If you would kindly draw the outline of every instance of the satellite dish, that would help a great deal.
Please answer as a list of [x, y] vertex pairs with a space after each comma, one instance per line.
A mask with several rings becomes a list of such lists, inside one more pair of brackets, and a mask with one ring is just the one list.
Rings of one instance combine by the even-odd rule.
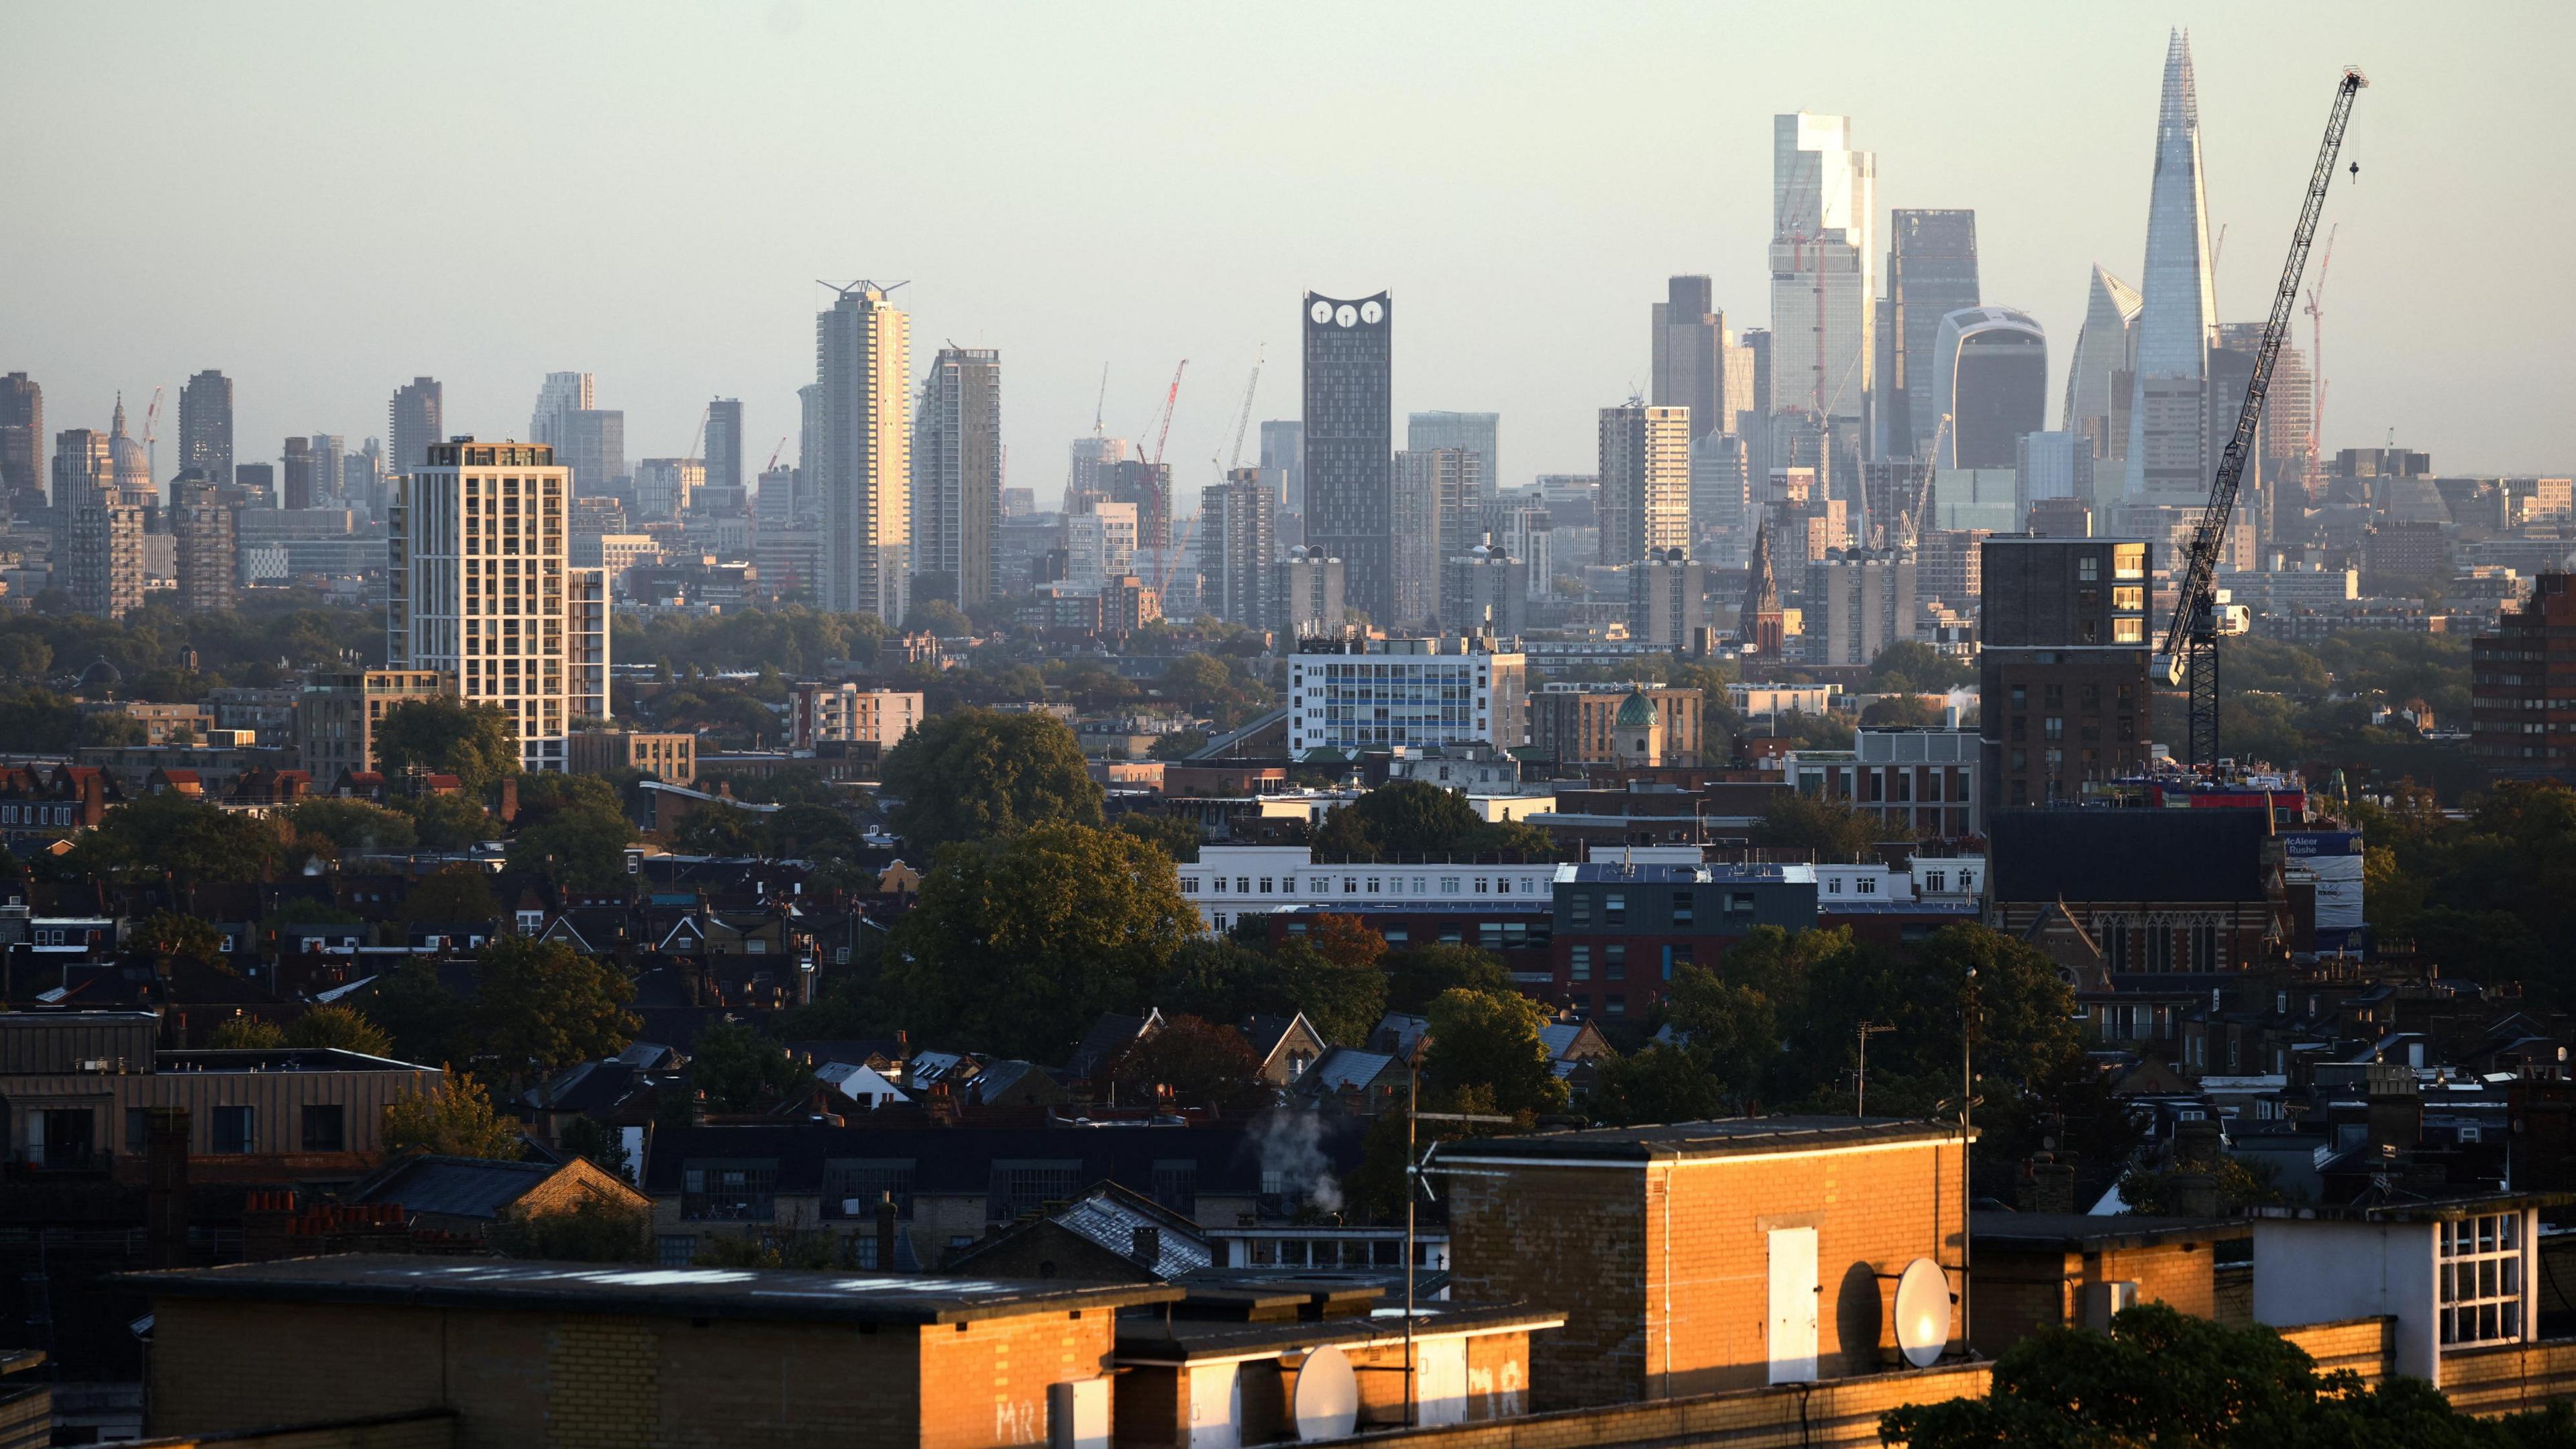
[[1298, 1370], [1291, 1409], [1298, 1437], [1305, 1440], [1336, 1439], [1353, 1435], [1360, 1402], [1357, 1380], [1345, 1354], [1338, 1346], [1324, 1345], [1309, 1352]]
[[1898, 1282], [1894, 1307], [1896, 1336], [1904, 1360], [1912, 1367], [1926, 1368], [1939, 1360], [1949, 1340], [1952, 1320], [1952, 1300], [1947, 1277], [1940, 1265], [1928, 1258], [1916, 1258], [1905, 1268]]

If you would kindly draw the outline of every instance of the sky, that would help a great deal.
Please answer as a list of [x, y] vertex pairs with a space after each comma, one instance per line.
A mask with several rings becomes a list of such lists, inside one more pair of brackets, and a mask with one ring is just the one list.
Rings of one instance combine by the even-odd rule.
[[2563, 4], [1623, 4], [834, 4], [53, 4], [0, 0], [0, 366], [44, 385], [49, 429], [105, 425], [119, 389], [136, 421], [157, 384], [172, 440], [179, 383], [210, 366], [235, 380], [237, 458], [274, 459], [286, 434], [383, 435], [391, 390], [420, 373], [444, 381], [447, 431], [524, 437], [543, 372], [594, 372], [600, 406], [625, 409], [628, 459], [682, 454], [708, 397], [743, 398], [749, 467], [793, 435], [827, 281], [904, 281], [917, 377], [943, 342], [1000, 348], [1010, 484], [1060, 493], [1068, 440], [1089, 433], [1106, 363], [1106, 431], [1137, 437], [1188, 360], [1165, 455], [1185, 493], [1215, 479], [1263, 348], [1252, 420], [1297, 416], [1299, 296], [1394, 291], [1396, 412], [1443, 408], [1501, 412], [1500, 482], [1594, 469], [1596, 410], [1647, 386], [1649, 309], [1672, 272], [1708, 272], [1731, 328], [1766, 326], [1770, 116], [1799, 109], [1851, 115], [1886, 208], [1975, 208], [1986, 301], [2032, 312], [2050, 334], [2052, 426], [2093, 263], [2138, 279], [2167, 28], [2187, 27], [2195, 55], [2222, 318], [2264, 315], [2341, 66], [2368, 71], [2327, 220], [2339, 227], [2325, 288], [2326, 450], [2397, 440], [2454, 474], [2576, 471], [2576, 292], [2563, 277], [2576, 220], [2563, 61], [2576, 47], [2576, 7]]

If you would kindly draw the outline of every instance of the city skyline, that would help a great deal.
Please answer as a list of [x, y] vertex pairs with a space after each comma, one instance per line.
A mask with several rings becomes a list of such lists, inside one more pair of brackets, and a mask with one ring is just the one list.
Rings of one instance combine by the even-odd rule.
[[[8, 164], [20, 195], [59, 194], [110, 154], [150, 156], [153, 197], [207, 223], [187, 238], [149, 227], [106, 238], [22, 228], [0, 240], [9, 274], [44, 280], [0, 300], [0, 332], [48, 393], [49, 428], [103, 427], [117, 389], [136, 399], [214, 367], [237, 384], [236, 456], [269, 460], [287, 434], [370, 435], [393, 388], [423, 373], [447, 383], [449, 430], [514, 436], [544, 372], [578, 367], [629, 417], [631, 456], [678, 455], [708, 395], [741, 396], [751, 458], [794, 436], [820, 278], [914, 277], [899, 298], [927, 337], [1001, 349], [1012, 361], [1013, 483], [1053, 497], [1065, 440], [1087, 433], [1105, 359], [1110, 434], [1139, 433], [1178, 357], [1193, 359], [1166, 455], [1184, 498], [1215, 480], [1256, 346], [1288, 347], [1282, 296], [1399, 294], [1408, 318], [1392, 406], [1507, 413], [1516, 477], [1587, 467], [1595, 413], [1644, 385], [1651, 363], [1634, 320], [1678, 273], [1711, 274], [1715, 304], [1738, 331], [1766, 325], [1771, 117], [1800, 110], [1851, 116], [1855, 143], [1878, 157], [1877, 227], [1898, 207], [1975, 209], [1987, 301], [2031, 312], [2057, 339], [2049, 393], [2059, 395], [2095, 267], [2139, 278], [2166, 31], [2191, 29], [2213, 229], [2227, 227], [2216, 287], [2222, 322], [2257, 316], [2288, 227], [2287, 197], [2337, 65], [2362, 62], [2379, 84], [2351, 150], [2364, 172], [2342, 196], [2327, 327], [2334, 399], [2325, 450], [2397, 439], [2466, 472], [2563, 471], [2571, 426], [2538, 405], [2570, 382], [2550, 339], [2576, 309], [2556, 288], [2513, 287], [2514, 268], [2468, 268], [2430, 309], [2407, 286], [2441, 266], [2445, 215], [2509, 176], [2468, 142], [2498, 129], [2541, 135], [2536, 58], [2569, 22], [2537, 6], [2484, 12], [2441, 33], [2396, 8], [2280, 10], [2249, 19], [2193, 5], [2081, 17], [1978, 6], [1935, 22], [1886, 8], [1865, 14], [1871, 44], [1824, 47], [1761, 16], [1660, 9], [1604, 19], [1564, 47], [1533, 16], [1472, 34], [1442, 115], [1425, 120], [1390, 65], [1304, 81], [1282, 72], [1215, 96], [1160, 72], [1268, 45], [1257, 16], [1210, 36], [1158, 26], [1147, 12], [1089, 25], [1024, 11], [1005, 46], [973, 57], [1040, 109], [1062, 87], [1061, 127], [998, 131], [803, 182], [791, 227], [747, 224], [764, 184], [806, 171], [840, 106], [814, 62], [862, 20], [789, 5], [638, 25], [617, 48], [586, 47], [579, 11], [529, 21], [520, 53], [567, 78], [562, 95], [539, 103], [507, 85], [517, 60], [463, 83], [509, 100], [454, 136], [415, 131], [402, 98], [476, 27], [433, 30], [416, 68], [366, 65], [393, 44], [393, 24], [358, 15], [304, 28], [267, 15], [16, 13], [0, 22], [7, 114], [50, 118]], [[343, 170], [354, 201], [386, 149], [411, 150], [492, 185], [536, 187], [549, 204], [510, 245], [340, 221], [291, 223], [262, 200], [292, 169]], [[690, 222], [637, 246], [621, 209], [717, 156], [740, 166], [745, 223]], [[710, 139], [641, 110], [636, 75], [682, 52], [717, 93], [763, 91]], [[1615, 84], [1619, 57], [1660, 31], [1656, 49], [1725, 46], [1735, 80], [1676, 96]], [[1149, 42], [1159, 63], [1137, 91], [1109, 102], [1047, 70], [1057, 58]], [[967, 61], [961, 32], [908, 16], [876, 29], [924, 59], [899, 85], [931, 91]], [[113, 42], [136, 84], [113, 111], [78, 93], [46, 58]], [[2007, 108], [1932, 84], [2003, 43], [2029, 58]], [[1572, 276], [1580, 308], [1551, 303], [1551, 347], [1516, 349], [1515, 297], [1531, 275]], [[339, 106], [340, 87], [270, 87], [262, 78], [332, 59], [393, 87], [382, 106]], [[1389, 55], [1453, 39], [1455, 14], [1431, 9], [1372, 21]], [[1104, 206], [1097, 188], [1052, 174], [1076, 153], [1157, 179]], [[1274, 362], [1252, 407], [1255, 421], [1296, 414], [1295, 372]], [[597, 156], [588, 169], [518, 159], [550, 127]], [[1229, 223], [1256, 197], [1312, 196], [1248, 239]], [[2571, 201], [2539, 187], [2516, 214], [2537, 235], [2559, 231]], [[1583, 98], [1527, 106], [1516, 82], [1544, 76]], [[1501, 226], [1514, 243], [1463, 256], [1449, 237]], [[131, 288], [135, 274], [228, 280], [200, 291]], [[1671, 146], [1586, 149], [1611, 134], [1679, 136]], [[308, 318], [338, 305], [350, 320], [318, 344]], [[1433, 175], [1404, 159], [1427, 147], [1450, 159]], [[328, 105], [341, 120], [326, 136], [300, 125]], [[1392, 224], [1344, 226], [1356, 207]], [[185, 95], [190, 126], [162, 125]]]

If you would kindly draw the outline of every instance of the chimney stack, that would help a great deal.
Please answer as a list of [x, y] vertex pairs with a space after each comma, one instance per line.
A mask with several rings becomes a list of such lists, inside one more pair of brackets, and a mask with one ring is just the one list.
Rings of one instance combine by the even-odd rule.
[[1156, 1271], [1160, 1255], [1160, 1236], [1159, 1227], [1151, 1225], [1140, 1225], [1132, 1229], [1132, 1258], [1149, 1271]]
[[876, 1269], [880, 1272], [889, 1273], [895, 1271], [897, 1252], [897, 1207], [889, 1191], [882, 1191], [876, 1209]]

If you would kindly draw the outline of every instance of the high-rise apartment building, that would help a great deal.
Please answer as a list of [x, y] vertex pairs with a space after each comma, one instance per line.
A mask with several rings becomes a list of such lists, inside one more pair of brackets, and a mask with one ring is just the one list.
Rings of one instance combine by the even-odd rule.
[[66, 429], [56, 435], [51, 470], [51, 499], [57, 511], [68, 508], [88, 490], [113, 490], [115, 486], [109, 436], [92, 429]]
[[[2316, 400], [2313, 380], [2304, 353], [2285, 341], [2278, 349], [2258, 424], [2258, 446], [2252, 457], [2261, 461], [2260, 480], [2270, 490], [2301, 497], [2309, 471], [2308, 447]], [[2262, 323], [2220, 324], [2216, 334], [2216, 349], [2239, 355], [2247, 372], [2260, 347]], [[2213, 469], [2242, 402], [2246, 378], [2233, 378], [2223, 405], [2213, 411]]]
[[1632, 640], [1677, 651], [1691, 647], [1705, 623], [1706, 568], [1682, 548], [1652, 549], [1629, 568], [1629, 632]]
[[195, 470], [216, 481], [229, 479], [235, 464], [232, 381], [218, 370], [206, 369], [192, 376], [181, 388], [179, 399], [179, 472]]
[[1774, 116], [1773, 190], [1771, 391], [1764, 404], [1774, 412], [1795, 408], [1835, 422], [1860, 422], [1873, 385], [1875, 306], [1875, 156], [1853, 148], [1850, 118], [1802, 113]]
[[948, 347], [936, 353], [915, 418], [911, 462], [914, 574], [941, 576], [943, 593], [962, 606], [982, 603], [992, 598], [998, 557], [1001, 483], [1000, 370], [998, 350]]
[[1389, 554], [1395, 595], [1391, 621], [1407, 626], [1446, 616], [1439, 590], [1445, 561], [1482, 542], [1486, 454], [1464, 448], [1442, 448], [1420, 451], [1409, 449], [1394, 455]]
[[2136, 291], [2098, 265], [2093, 266], [2086, 317], [2079, 333], [2068, 374], [2060, 428], [2088, 438], [2095, 459], [2126, 459], [2136, 359], [2136, 327], [2142, 301]]
[[1688, 409], [1634, 403], [1600, 410], [1598, 427], [1600, 562], [1621, 565], [1645, 558], [1650, 550], [1687, 549], [1691, 541], [1691, 483]]
[[[112, 486], [72, 486], [68, 505], [57, 500], [57, 571], [72, 610], [112, 620], [141, 607], [144, 600], [145, 507], [125, 501], [120, 491]], [[58, 468], [64, 458], [58, 450]]]
[[546, 375], [533, 411], [530, 436], [532, 441], [561, 449], [570, 446], [569, 421], [573, 413], [595, 408], [595, 382], [593, 374], [585, 372], [551, 372]]
[[174, 481], [171, 515], [177, 585], [177, 607], [183, 612], [229, 611], [236, 606], [238, 571], [237, 532], [240, 497], [238, 491], [193, 468]]
[[309, 509], [322, 505], [318, 463], [308, 438], [288, 437], [283, 441], [280, 461], [281, 487], [281, 506], [286, 509]]
[[1138, 546], [1147, 550], [1169, 551], [1172, 537], [1171, 464], [1154, 463], [1139, 457], [1102, 464], [1099, 474], [1109, 501], [1134, 506], [1137, 522]]
[[1498, 487], [1503, 476], [1498, 467], [1499, 413], [1484, 412], [1428, 411], [1408, 414], [1406, 449], [1418, 452], [1453, 449], [1479, 454], [1478, 474], [1488, 494]]
[[1391, 292], [1346, 301], [1308, 292], [1302, 302], [1305, 490], [1304, 538], [1345, 563], [1347, 602], [1379, 622], [1393, 618], [1392, 531]]
[[1132, 446], [1129, 440], [1096, 434], [1088, 437], [1074, 439], [1069, 446], [1069, 462], [1066, 486], [1061, 511], [1073, 511], [1081, 500], [1088, 498], [1105, 500], [1110, 497], [1110, 468], [1127, 460]]
[[2576, 781], [2576, 709], [2569, 708], [2568, 682], [2576, 677], [2576, 576], [2557, 572], [2540, 573], [2523, 608], [2503, 611], [2495, 633], [2476, 637], [2471, 644], [2471, 752], [2489, 772], [2504, 778]]
[[0, 495], [21, 512], [43, 504], [46, 488], [46, 459], [42, 387], [23, 372], [11, 372], [0, 378]]
[[1692, 443], [1690, 460], [1690, 528], [1693, 554], [1720, 568], [1741, 567], [1759, 505], [1754, 490], [1747, 439], [1735, 433], [1706, 433]]
[[695, 458], [656, 458], [639, 460], [634, 470], [634, 498], [638, 519], [650, 522], [676, 521], [692, 509], [698, 493], [705, 485], [704, 465]]
[[1940, 468], [1994, 468], [2014, 466], [2020, 436], [2044, 429], [2047, 386], [2046, 337], [2039, 323], [2024, 312], [2004, 307], [1977, 307], [1953, 311], [1940, 319], [1935, 342], [1926, 360], [1932, 362], [1929, 395], [1950, 419], [1947, 429], [1935, 428], [1940, 441], [1932, 461]]
[[742, 490], [746, 483], [743, 458], [744, 447], [742, 405], [739, 399], [714, 398], [708, 405], [703, 456], [707, 485], [713, 489]]
[[345, 463], [347, 450], [344, 436], [317, 433], [308, 438], [308, 453], [311, 463], [311, 506], [335, 508], [345, 506]]
[[1974, 210], [1923, 210], [1891, 211], [1886, 281], [1888, 307], [1884, 334], [1877, 339], [1881, 362], [1877, 416], [1881, 456], [1917, 457], [1936, 431], [1946, 404], [1916, 405], [1931, 377], [1941, 323], [1948, 313], [1981, 305], [1981, 297]]
[[1824, 665], [1867, 665], [1890, 645], [1916, 638], [1917, 562], [1911, 549], [1827, 548], [1822, 558], [1808, 564], [1804, 603], [1804, 641], [1807, 663]]
[[626, 493], [632, 487], [625, 452], [624, 414], [622, 410], [580, 409], [563, 415], [558, 430], [563, 440], [556, 448], [556, 455], [568, 469], [575, 495]]
[[1096, 593], [1132, 569], [1138, 546], [1139, 529], [1136, 505], [1124, 502], [1096, 501], [1081, 512], [1064, 515], [1062, 525], [1065, 566], [1064, 581], [1077, 589]]
[[1274, 628], [1272, 562], [1275, 550], [1277, 500], [1262, 468], [1231, 470], [1225, 483], [1202, 490], [1197, 539], [1203, 610], [1226, 622], [1257, 630]]
[[389, 407], [389, 451], [387, 465], [388, 476], [405, 475], [424, 462], [429, 446], [443, 439], [443, 383], [432, 377], [418, 376], [393, 392]]
[[1347, 613], [1345, 565], [1341, 559], [1301, 545], [1289, 547], [1281, 561], [1274, 565], [1274, 627], [1289, 635], [1308, 636], [1342, 628]]
[[1272, 488], [1281, 510], [1289, 514], [1302, 514], [1305, 506], [1304, 455], [1304, 424], [1295, 420], [1265, 420], [1259, 425], [1260, 467], [1263, 481]]
[[2152, 549], [2145, 541], [2101, 538], [2058, 539], [2016, 535], [1991, 537], [1982, 542], [1980, 633], [1981, 784], [1988, 810], [2080, 799], [2085, 785], [2138, 774], [2145, 769], [2150, 706], [2148, 617]]
[[829, 611], [874, 614], [892, 626], [907, 613], [910, 534], [909, 315], [889, 305], [884, 289], [864, 280], [841, 289], [835, 304], [817, 317], [818, 447], [805, 464], [822, 509], [825, 539], [823, 607]]
[[447, 675], [460, 698], [499, 707], [512, 721], [525, 769], [559, 771], [565, 767], [565, 737], [578, 722], [605, 720], [609, 714], [610, 628], [608, 580], [604, 569], [572, 568], [566, 560], [571, 477], [550, 446], [459, 439], [431, 445], [426, 461], [400, 483], [388, 524], [387, 668]]
[[1530, 565], [1490, 538], [1443, 561], [1440, 620], [1445, 628], [1517, 639], [1527, 628]]
[[1733, 430], [1734, 420], [1723, 401], [1726, 395], [1727, 336], [1723, 316], [1714, 306], [1712, 280], [1704, 275], [1678, 275], [1668, 278], [1668, 299], [1652, 304], [1650, 405], [1688, 409], [1690, 438]]
[[2124, 502], [2162, 507], [2191, 507], [2206, 501], [2212, 467], [2206, 388], [2209, 351], [2217, 321], [2195, 86], [2188, 39], [2177, 29], [2170, 36], [2158, 123], [2125, 473]]

